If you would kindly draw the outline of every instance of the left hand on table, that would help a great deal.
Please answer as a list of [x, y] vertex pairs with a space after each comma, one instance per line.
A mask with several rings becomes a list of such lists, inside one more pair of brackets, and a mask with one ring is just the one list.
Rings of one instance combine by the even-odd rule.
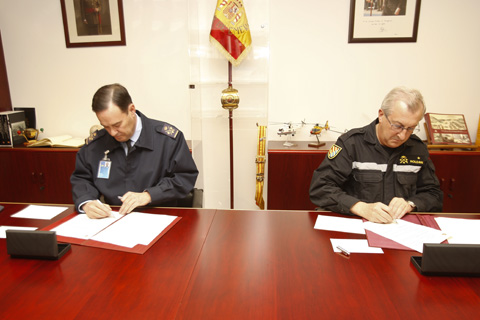
[[137, 207], [146, 205], [150, 203], [151, 201], [151, 197], [149, 193], [145, 191], [145, 192], [138, 193], [134, 192], [128, 192], [123, 195], [120, 199], [123, 203], [119, 210], [119, 213], [123, 215], [127, 214], [131, 212]]

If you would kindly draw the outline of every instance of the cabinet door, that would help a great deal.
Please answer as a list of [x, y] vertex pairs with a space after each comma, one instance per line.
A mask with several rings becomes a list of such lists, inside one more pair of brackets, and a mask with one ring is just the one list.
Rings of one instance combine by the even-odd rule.
[[14, 152], [9, 148], [7, 149], [0, 149], [0, 200], [7, 202], [26, 202], [23, 199], [29, 198], [30, 190], [29, 192], [30, 178], [28, 174], [29, 171], [23, 157], [20, 153]]
[[35, 202], [69, 204], [73, 203], [71, 191], [70, 177], [75, 167], [75, 158], [76, 152], [58, 151], [60, 152], [37, 152], [29, 154], [31, 161], [35, 164], [35, 168], [32, 171], [32, 184], [36, 191], [31, 195], [35, 197]]
[[69, 204], [73, 203], [71, 192], [70, 176], [74, 169], [75, 163], [76, 149], [62, 149], [58, 150], [46, 149], [45, 150], [21, 148], [13, 148], [0, 150], [0, 201], [11, 202], [40, 203], [48, 203]]
[[267, 205], [268, 209], [293, 210], [314, 210], [316, 206], [310, 201], [309, 194], [309, 189], [313, 173], [323, 160], [327, 152], [323, 153], [316, 153], [312, 154], [304, 153], [269, 153], [268, 158], [268, 196]]
[[466, 213], [471, 213], [480, 212], [480, 200], [479, 196], [480, 184], [480, 153], [475, 153], [465, 152], [460, 154], [456, 153], [430, 154], [436, 169], [436, 174], [440, 181], [441, 187], [444, 193], [443, 212]]

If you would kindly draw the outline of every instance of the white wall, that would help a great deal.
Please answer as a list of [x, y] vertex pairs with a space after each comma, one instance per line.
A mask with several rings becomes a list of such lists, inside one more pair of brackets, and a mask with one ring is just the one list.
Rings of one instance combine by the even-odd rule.
[[59, 0], [37, 1], [12, 1], [0, 0], [0, 22], [13, 107], [32, 106], [36, 108], [38, 126], [44, 128], [47, 136], [69, 134], [82, 137], [87, 136], [90, 126], [98, 122], [91, 108], [91, 99], [96, 90], [102, 85], [115, 82], [121, 83], [127, 87], [138, 109], [145, 112], [148, 116], [173, 123], [189, 137], [190, 133], [189, 100], [188, 84], [189, 78], [188, 52], [187, 1], [153, 1], [123, 0], [126, 32], [126, 46], [110, 47], [66, 48], [60, 4]]
[[[471, 137], [475, 141], [480, 109], [476, 98], [480, 74], [480, 23], [477, 17], [480, 7], [479, 0], [422, 0], [417, 43], [347, 44], [350, 0], [306, 0], [293, 2], [289, 0], [264, 0], [269, 6], [261, 6], [252, 0], [244, 0], [251, 28], [269, 36], [260, 42], [269, 49], [267, 84], [269, 140], [282, 140], [276, 134], [277, 122], [329, 122], [337, 131], [365, 125], [375, 118], [384, 95], [395, 85], [414, 86], [423, 92], [429, 112], [465, 114]], [[127, 46], [66, 49], [59, 0], [40, 1], [32, 0], [17, 1], [0, 0], [0, 23], [13, 107], [36, 107], [38, 127], [43, 127], [46, 135], [69, 134], [82, 137], [88, 134], [89, 127], [98, 122], [90, 109], [91, 98], [96, 89], [105, 83], [120, 82], [128, 88], [137, 107], [151, 117], [171, 122], [183, 131], [188, 139], [192, 139], [191, 96], [188, 86], [192, 79], [189, 51], [191, 40], [192, 18], [200, 25], [213, 17], [216, 0], [123, 0]], [[252, 164], [257, 143], [250, 133], [243, 135], [245, 127], [253, 124], [239, 119], [236, 144], [249, 147], [244, 160], [236, 162], [236, 197], [241, 198], [236, 208], [254, 208], [254, 171]], [[206, 204], [210, 207], [228, 208], [228, 184], [224, 174], [206, 173], [201, 185], [206, 187]], [[203, 149], [197, 156], [202, 158], [205, 150], [225, 153], [225, 127], [223, 122], [214, 124], [222, 131], [217, 136], [219, 140], [203, 137]], [[252, 54], [235, 72], [245, 75], [255, 71]], [[308, 140], [310, 127], [300, 128], [294, 139]], [[320, 137], [324, 140], [335, 140], [339, 134], [326, 132]], [[194, 10], [202, 17], [188, 17], [193, 3], [200, 9]], [[209, 30], [204, 28], [196, 31], [199, 38], [207, 38]], [[208, 171], [212, 164], [201, 164]], [[226, 63], [219, 60], [219, 69]]]
[[[427, 112], [450, 113], [461, 113], [465, 115], [471, 138], [475, 140], [479, 118], [480, 107], [476, 96], [480, 82], [480, 36], [480, 22], [476, 17], [480, 7], [480, 0], [423, 0], [421, 5], [417, 43], [382, 43], [348, 44], [348, 34], [350, 1], [298, 1], [294, 7], [288, 0], [274, 0], [272, 5], [270, 33], [271, 37], [270, 109], [269, 116], [271, 122], [302, 121], [323, 123], [328, 120], [330, 125], [342, 130], [365, 125], [377, 116], [377, 112], [384, 97], [390, 89], [398, 85], [405, 85], [417, 88], [423, 93], [427, 106]], [[295, 138], [301, 140], [312, 139], [308, 133], [311, 127], [305, 126]], [[338, 134], [322, 132], [322, 139], [335, 140]], [[270, 139], [275, 138], [275, 131], [270, 129]], [[425, 139], [423, 130], [419, 135]]]

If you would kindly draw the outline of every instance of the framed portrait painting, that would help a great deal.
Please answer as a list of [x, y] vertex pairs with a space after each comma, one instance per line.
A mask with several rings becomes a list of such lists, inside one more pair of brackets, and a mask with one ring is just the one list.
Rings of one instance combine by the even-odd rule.
[[60, 0], [62, 13], [66, 44], [66, 48], [104, 46], [117, 46], [126, 45], [124, 21], [122, 0]]
[[348, 41], [350, 43], [387, 42], [416, 42], [418, 29], [421, 0], [351, 0], [350, 9], [350, 15]]

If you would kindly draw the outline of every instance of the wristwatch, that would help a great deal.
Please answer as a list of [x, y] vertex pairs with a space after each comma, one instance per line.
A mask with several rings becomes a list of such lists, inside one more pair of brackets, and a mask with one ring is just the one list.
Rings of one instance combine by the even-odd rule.
[[408, 204], [412, 207], [412, 211], [415, 210], [416, 206], [414, 202], [410, 201], [407, 201]]

